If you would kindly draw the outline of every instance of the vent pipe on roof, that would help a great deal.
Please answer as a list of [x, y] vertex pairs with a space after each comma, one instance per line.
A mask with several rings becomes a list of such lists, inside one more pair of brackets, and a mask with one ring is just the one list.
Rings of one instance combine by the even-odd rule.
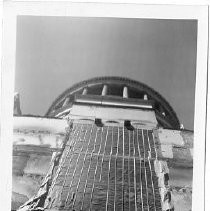
[[20, 97], [19, 93], [16, 92], [14, 95], [14, 103], [13, 114], [16, 115], [22, 115], [22, 113], [20, 107]]

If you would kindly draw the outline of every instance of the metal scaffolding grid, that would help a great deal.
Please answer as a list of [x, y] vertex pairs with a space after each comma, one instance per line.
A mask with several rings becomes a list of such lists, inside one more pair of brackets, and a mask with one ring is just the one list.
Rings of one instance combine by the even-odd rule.
[[131, 130], [121, 126], [108, 126], [98, 127], [94, 124], [84, 124], [74, 123], [71, 134], [63, 152], [61, 161], [54, 178], [50, 190], [50, 194], [57, 191], [54, 195], [59, 196], [59, 205], [56, 201], [49, 204], [47, 208], [52, 208], [56, 207], [62, 210], [115, 210], [128, 210], [157, 211], [161, 210], [161, 201], [158, 184], [158, 180], [154, 168], [154, 161], [157, 157], [156, 149], [152, 130], [141, 129], [135, 128]]

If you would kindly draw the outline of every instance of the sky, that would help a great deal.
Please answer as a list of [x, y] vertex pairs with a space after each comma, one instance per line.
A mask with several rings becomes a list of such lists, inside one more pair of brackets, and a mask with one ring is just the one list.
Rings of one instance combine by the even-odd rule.
[[196, 20], [172, 20], [138, 19], [110, 18], [50, 17], [28, 16], [19, 16], [17, 20], [16, 65], [15, 78], [15, 91], [20, 93], [20, 98], [22, 114], [44, 115], [52, 103], [58, 95], [77, 82], [99, 76], [121, 76], [130, 78], [146, 84], [156, 90], [168, 101], [175, 111], [181, 123], [188, 129], [193, 130], [194, 118], [194, 109], [195, 87], [197, 31], [197, 24]]

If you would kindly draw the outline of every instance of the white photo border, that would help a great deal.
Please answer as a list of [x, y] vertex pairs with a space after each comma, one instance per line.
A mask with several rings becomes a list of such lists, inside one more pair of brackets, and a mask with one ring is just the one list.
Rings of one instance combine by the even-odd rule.
[[13, 2], [9, 1], [4, 3], [3, 25], [2, 76], [1, 84], [2, 88], [1, 121], [0, 163], [1, 169], [0, 179], [1, 187], [0, 193], [1, 206], [6, 210], [11, 210], [11, 198], [12, 176], [12, 150], [13, 128], [13, 100], [15, 71], [16, 47], [16, 26], [17, 16], [22, 15], [45, 16], [61, 16], [84, 17], [102, 17], [125, 18], [161, 19], [196, 19], [198, 23], [196, 77], [195, 104], [194, 129], [194, 155], [193, 178], [193, 201], [192, 205], [193, 211], [204, 210], [204, 198], [205, 146], [206, 124], [206, 107], [207, 85], [208, 29], [208, 6], [197, 6], [169, 5], [152, 5], [130, 4], [95, 3], [52, 2]]

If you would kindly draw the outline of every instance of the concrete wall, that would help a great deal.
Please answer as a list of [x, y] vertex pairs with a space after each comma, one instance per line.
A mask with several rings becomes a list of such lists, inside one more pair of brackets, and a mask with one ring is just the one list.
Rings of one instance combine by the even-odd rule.
[[42, 180], [48, 171], [51, 158], [53, 151], [61, 150], [65, 136], [66, 131], [65, 128], [67, 124], [66, 120], [54, 119], [35, 117], [27, 117], [22, 116], [18, 117], [14, 117], [14, 127], [13, 150], [13, 164], [12, 187], [12, 209], [15, 210], [24, 203], [35, 194], [38, 190]]
[[172, 192], [172, 198], [174, 205], [175, 211], [190, 211], [192, 208], [192, 191], [193, 169], [193, 145], [194, 137], [193, 132], [189, 131], [179, 131], [173, 130], [159, 129], [155, 135], [156, 137], [156, 142], [158, 154], [159, 159], [166, 160], [169, 167], [169, 181]]
[[[53, 151], [61, 149], [65, 136], [65, 126], [67, 125], [66, 120], [54, 120], [42, 118], [26, 117], [16, 117], [15, 120], [14, 134], [13, 151], [13, 171], [12, 204], [12, 209], [16, 209], [34, 195], [38, 190], [44, 176], [47, 173]], [[154, 133], [158, 156], [158, 159], [166, 161], [169, 168], [170, 186], [172, 189], [172, 198], [174, 202], [175, 210], [182, 211], [188, 211], [191, 209], [192, 195], [193, 148], [193, 133], [189, 131], [178, 131], [174, 130], [158, 129]], [[57, 123], [59, 127], [55, 127]]]

